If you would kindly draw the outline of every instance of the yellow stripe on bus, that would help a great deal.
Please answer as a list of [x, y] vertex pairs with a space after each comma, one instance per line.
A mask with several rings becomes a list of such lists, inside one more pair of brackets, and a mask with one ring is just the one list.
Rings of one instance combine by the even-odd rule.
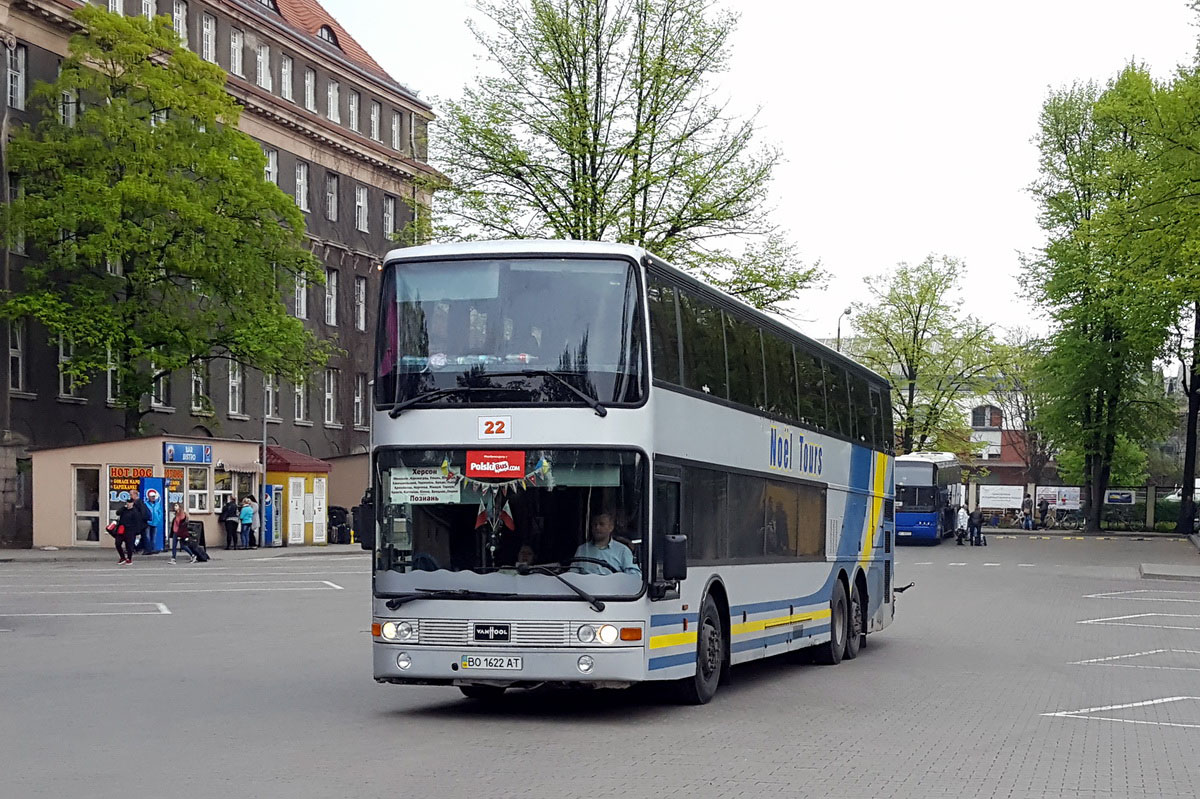
[[754, 632], [760, 632], [768, 628], [807, 621], [828, 618], [832, 615], [829, 607], [824, 609], [805, 613], [792, 614], [774, 618], [750, 621], [732, 625], [731, 634], [735, 636]]
[[694, 644], [697, 640], [697, 631], [693, 631], [652, 636], [649, 641], [649, 647], [652, 649], [677, 646], [685, 644]]

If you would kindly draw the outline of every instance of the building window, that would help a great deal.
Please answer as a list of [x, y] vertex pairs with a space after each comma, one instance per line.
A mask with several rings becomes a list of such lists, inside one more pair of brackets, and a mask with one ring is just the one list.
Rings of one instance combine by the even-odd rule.
[[372, 101], [370, 109], [370, 135], [373, 140], [381, 141], [381, 134], [380, 130], [381, 120], [381, 114], [382, 110], [379, 102]]
[[62, 91], [60, 102], [60, 120], [65, 127], [75, 127], [77, 119], [77, 113], [80, 104], [76, 94], [73, 90]]
[[337, 404], [339, 370], [328, 367], [325, 371], [324, 400], [324, 423], [330, 425], [338, 423]]
[[254, 474], [228, 472], [217, 468], [214, 472], [213, 491], [213, 508], [218, 510], [223, 508], [226, 503], [232, 500], [240, 505], [239, 498], [254, 494]]
[[294, 63], [292, 58], [287, 55], [281, 55], [281, 88], [280, 93], [283, 98], [290, 101], [294, 101], [294, 92], [293, 81]]
[[393, 112], [392, 117], [391, 144], [392, 148], [397, 151], [401, 151], [402, 133], [402, 116], [400, 112]]
[[369, 217], [368, 194], [367, 186], [356, 186], [356, 200], [355, 217], [357, 229], [362, 232], [369, 232]]
[[351, 130], [355, 132], [360, 132], [360, 96], [359, 92], [351, 90], [348, 96], [348, 125]]
[[201, 54], [203, 59], [211, 63], [217, 63], [217, 58], [216, 54], [217, 22], [216, 18], [206, 13], [202, 15], [202, 47]]
[[209, 397], [209, 372], [207, 364], [196, 364], [191, 367], [191, 395], [190, 408], [193, 413], [208, 413], [211, 409], [211, 401]]
[[244, 32], [236, 28], [231, 30], [230, 35], [230, 71], [234, 74], [240, 77], [244, 77], [244, 65], [243, 61], [244, 41]]
[[338, 47], [338, 43], [336, 35], [330, 27], [326, 25], [321, 27], [318, 31], [317, 36], [321, 39]]
[[330, 121], [340, 124], [340, 84], [334, 80], [330, 80], [327, 86], [327, 116]]
[[8, 323], [9, 351], [9, 387], [12, 392], [26, 392], [25, 368], [26, 334], [24, 320], [13, 320]]
[[142, 0], [142, 14], [149, 20], [153, 20], [156, 14], [156, 0]]
[[[157, 408], [169, 408], [171, 404], [170, 377], [170, 373], [163, 373], [153, 379], [151, 391], [151, 406]], [[151, 362], [151, 367], [153, 371], [157, 372], [162, 368], [152, 357]]]
[[317, 112], [316, 103], [316, 74], [314, 70], [306, 68], [304, 76], [305, 104], [306, 109], [313, 112]]
[[383, 205], [383, 232], [389, 239], [395, 231], [396, 207], [396, 197], [385, 194]]
[[328, 173], [326, 183], [326, 217], [329, 221], [338, 222], [338, 203], [339, 183], [337, 174]]
[[338, 285], [339, 275], [336, 270], [327, 268], [326, 273], [325, 298], [325, 324], [332, 326], [336, 326], [338, 322], [337, 315]]
[[310, 210], [309, 199], [309, 166], [306, 162], [298, 161], [296, 165], [296, 192], [295, 197], [297, 205], [302, 211], [307, 212]]
[[364, 277], [355, 277], [354, 288], [355, 320], [355, 328], [359, 331], [366, 331], [366, 309], [367, 279]]
[[294, 418], [296, 422], [308, 422], [308, 389], [306, 381], [302, 380], [294, 385]]
[[58, 345], [59, 387], [59, 397], [76, 397], [78, 387], [74, 377], [68, 373], [68, 369], [70, 362], [74, 356], [74, 342], [60, 334]]
[[109, 12], [123, 17], [123, 8], [124, 0], [108, 0], [107, 6]]
[[209, 468], [187, 467], [187, 507], [189, 512], [204, 513], [209, 512], [209, 477], [210, 473]]
[[256, 70], [257, 84], [269, 92], [273, 89], [273, 78], [271, 70], [270, 55], [270, 47], [266, 44], [258, 44], [256, 52]]
[[8, 51], [8, 105], [15, 110], [24, 110], [26, 105], [27, 79], [26, 81], [27, 48], [23, 45], [18, 45]]
[[229, 415], [244, 415], [245, 411], [244, 382], [244, 373], [242, 365], [235, 361], [229, 361], [228, 390]]
[[120, 374], [118, 366], [118, 359], [113, 356], [110, 347], [107, 352], [106, 391], [106, 398], [108, 403], [113, 404], [119, 399], [121, 391], [120, 378]]
[[264, 378], [265, 406], [267, 417], [276, 419], [280, 418], [280, 383], [278, 375], [272, 374], [266, 374]]
[[187, 48], [189, 46], [188, 39], [188, 3], [184, 0], [174, 0], [172, 21], [174, 30], [180, 39], [183, 47]]
[[307, 301], [308, 297], [307, 282], [303, 275], [297, 275], [295, 279], [295, 292], [294, 296], [295, 318], [305, 320], [308, 318], [307, 309]]
[[355, 378], [354, 393], [354, 424], [357, 428], [366, 426], [367, 408], [366, 410], [367, 376], [365, 373], [358, 373]]
[[274, 149], [268, 149], [265, 153], [266, 157], [265, 174], [265, 179], [269, 182], [278, 185], [279, 180], [278, 161], [278, 151]]
[[994, 406], [987, 405], [975, 407], [972, 411], [972, 427], [979, 429], [998, 429], [1002, 427], [1003, 419], [1003, 415], [1001, 410]]

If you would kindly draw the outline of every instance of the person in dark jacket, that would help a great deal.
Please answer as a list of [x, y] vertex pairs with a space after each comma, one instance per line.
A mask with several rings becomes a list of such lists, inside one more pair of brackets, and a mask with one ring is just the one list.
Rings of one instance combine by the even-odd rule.
[[226, 535], [225, 550], [237, 549], [239, 534], [239, 509], [237, 503], [231, 495], [219, 514], [219, 520], [224, 527]]
[[971, 546], [975, 546], [983, 544], [982, 528], [984, 520], [984, 515], [981, 509], [977, 508], [968, 515], [968, 534]]
[[119, 556], [118, 565], [127, 565], [132, 563], [132, 555], [136, 536], [145, 529], [145, 518], [137, 509], [132, 498], [125, 501], [124, 507], [119, 511], [117, 521], [117, 533], [115, 537], [115, 545]]
[[171, 539], [172, 543], [170, 564], [175, 565], [177, 552], [181, 548], [191, 556], [191, 563], [196, 563], [199, 556], [197, 551], [191, 540], [191, 533], [188, 525], [189, 521], [188, 515], [181, 504], [176, 503], [173, 508], [173, 515], [170, 525]]
[[142, 517], [141, 529], [137, 532], [141, 537], [139, 544], [139, 549], [142, 554], [150, 555], [156, 552], [153, 542], [150, 537], [150, 528], [151, 514], [149, 509], [142, 500], [138, 491], [135, 490], [129, 493], [134, 506]]

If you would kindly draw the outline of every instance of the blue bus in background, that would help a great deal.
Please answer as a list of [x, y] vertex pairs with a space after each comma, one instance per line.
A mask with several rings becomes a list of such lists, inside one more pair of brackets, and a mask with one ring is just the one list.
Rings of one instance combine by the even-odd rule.
[[957, 509], [963, 502], [962, 468], [954, 454], [942, 452], [921, 452], [903, 455], [895, 458], [896, 543], [913, 542], [939, 543], [944, 537], [954, 534]]

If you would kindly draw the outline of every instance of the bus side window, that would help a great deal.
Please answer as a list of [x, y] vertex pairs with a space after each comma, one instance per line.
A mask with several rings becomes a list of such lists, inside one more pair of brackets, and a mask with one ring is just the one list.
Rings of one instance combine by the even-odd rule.
[[876, 389], [872, 388], [870, 391], [870, 411], [872, 418], [872, 434], [874, 439], [875, 449], [888, 452], [888, 442], [885, 436], [883, 426], [884, 421], [883, 416], [882, 404], [880, 392]]
[[890, 454], [894, 453], [895, 449], [895, 442], [894, 423], [892, 411], [890, 388], [881, 393], [882, 407], [882, 414], [884, 451]]
[[678, 321], [676, 307], [676, 289], [672, 286], [664, 283], [651, 275], [648, 280], [647, 291], [650, 319], [652, 366], [654, 378], [681, 385], [680, 370], [680, 354]]

